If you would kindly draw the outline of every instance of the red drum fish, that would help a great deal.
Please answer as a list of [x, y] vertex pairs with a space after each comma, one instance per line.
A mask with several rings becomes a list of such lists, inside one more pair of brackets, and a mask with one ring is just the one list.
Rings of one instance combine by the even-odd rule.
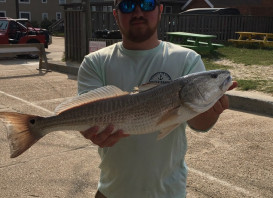
[[114, 125], [115, 129], [121, 129], [127, 134], [135, 135], [151, 133], [159, 131], [158, 140], [163, 138], [182, 123], [210, 109], [232, 84], [232, 79], [229, 71], [221, 70], [215, 70], [186, 75], [168, 83], [164, 84], [151, 83], [140, 86], [137, 91], [130, 93], [111, 85], [95, 89], [89, 92], [75, 97], [59, 105], [55, 110], [55, 115], [48, 117], [42, 117], [35, 115], [31, 115], [12, 112], [0, 112], [0, 118], [3, 119], [7, 127], [8, 138], [10, 146], [11, 157], [17, 157], [29, 148], [41, 138], [51, 132], [63, 130], [72, 130], [83, 131], [93, 126], [98, 126], [102, 130], [110, 124]]

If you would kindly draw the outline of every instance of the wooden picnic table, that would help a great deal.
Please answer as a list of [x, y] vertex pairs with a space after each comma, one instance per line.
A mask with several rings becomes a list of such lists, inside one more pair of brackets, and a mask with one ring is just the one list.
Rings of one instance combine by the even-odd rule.
[[237, 44], [249, 44], [254, 43], [265, 46], [273, 46], [273, 33], [269, 33], [253, 32], [234, 32], [240, 35], [238, 39], [230, 39], [227, 41]]
[[210, 51], [214, 50], [219, 47], [223, 47], [223, 45], [221, 44], [217, 44], [212, 42], [212, 39], [216, 38], [216, 35], [212, 35], [200, 34], [185, 32], [168, 32], [166, 33], [169, 38], [169, 41], [180, 45], [180, 46], [196, 50], [197, 51]]
[[[50, 71], [52, 70], [48, 69], [48, 64], [46, 54], [43, 43], [29, 43], [27, 44], [0, 44], [0, 57], [14, 57], [14, 56], [27, 54], [27, 55], [31, 54], [40, 56], [39, 57], [39, 66], [38, 70], [41, 70]], [[43, 68], [43, 64], [45, 67], [46, 68]], [[44, 64], [43, 63], [44, 60]]]

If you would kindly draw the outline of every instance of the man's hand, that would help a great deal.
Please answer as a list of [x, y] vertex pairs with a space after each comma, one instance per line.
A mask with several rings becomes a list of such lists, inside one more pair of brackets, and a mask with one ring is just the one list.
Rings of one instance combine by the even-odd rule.
[[121, 130], [117, 130], [117, 131], [113, 133], [114, 127], [113, 125], [108, 125], [103, 131], [98, 134], [97, 133], [99, 129], [99, 127], [97, 126], [92, 127], [80, 133], [87, 139], [90, 139], [93, 143], [101, 147], [101, 148], [106, 147], [111, 147], [115, 144], [121, 139], [130, 136], [127, 134], [123, 134], [125, 133]]
[[237, 87], [238, 86], [238, 82], [237, 81], [233, 81], [233, 83], [229, 88], [228, 90], [231, 90]]
[[[212, 110], [218, 115], [219, 115], [225, 110], [229, 108], [229, 101], [227, 96], [225, 95], [223, 95], [214, 105], [211, 110]], [[231, 86], [230, 86], [228, 90], [231, 90], [237, 87], [238, 85], [238, 84], [235, 80]]]

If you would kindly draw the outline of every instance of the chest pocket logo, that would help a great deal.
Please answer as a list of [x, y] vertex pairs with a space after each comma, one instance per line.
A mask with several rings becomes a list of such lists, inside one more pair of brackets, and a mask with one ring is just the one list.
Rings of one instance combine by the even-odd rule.
[[163, 72], [158, 72], [153, 75], [152, 76], [149, 81], [151, 83], [159, 83], [163, 84], [168, 83], [173, 80], [171, 78], [167, 73]]

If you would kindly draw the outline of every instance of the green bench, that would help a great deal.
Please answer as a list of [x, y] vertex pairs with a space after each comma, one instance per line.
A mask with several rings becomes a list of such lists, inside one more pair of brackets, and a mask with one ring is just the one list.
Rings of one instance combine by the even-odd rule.
[[224, 45], [220, 44], [212, 43], [212, 39], [216, 38], [216, 35], [209, 35], [192, 33], [184, 32], [168, 32], [166, 33], [169, 39], [169, 41], [177, 44], [183, 47], [189, 48], [194, 50], [198, 52], [209, 52], [214, 50], [220, 47], [224, 47]]
[[[217, 48], [220, 47], [224, 47], [224, 45], [223, 44], [211, 43], [212, 46]], [[204, 45], [208, 45], [208, 43], [206, 42], [199, 41], [198, 44]], [[193, 40], [188, 39], [187, 42], [190, 43], [195, 43], [195, 41]]]

